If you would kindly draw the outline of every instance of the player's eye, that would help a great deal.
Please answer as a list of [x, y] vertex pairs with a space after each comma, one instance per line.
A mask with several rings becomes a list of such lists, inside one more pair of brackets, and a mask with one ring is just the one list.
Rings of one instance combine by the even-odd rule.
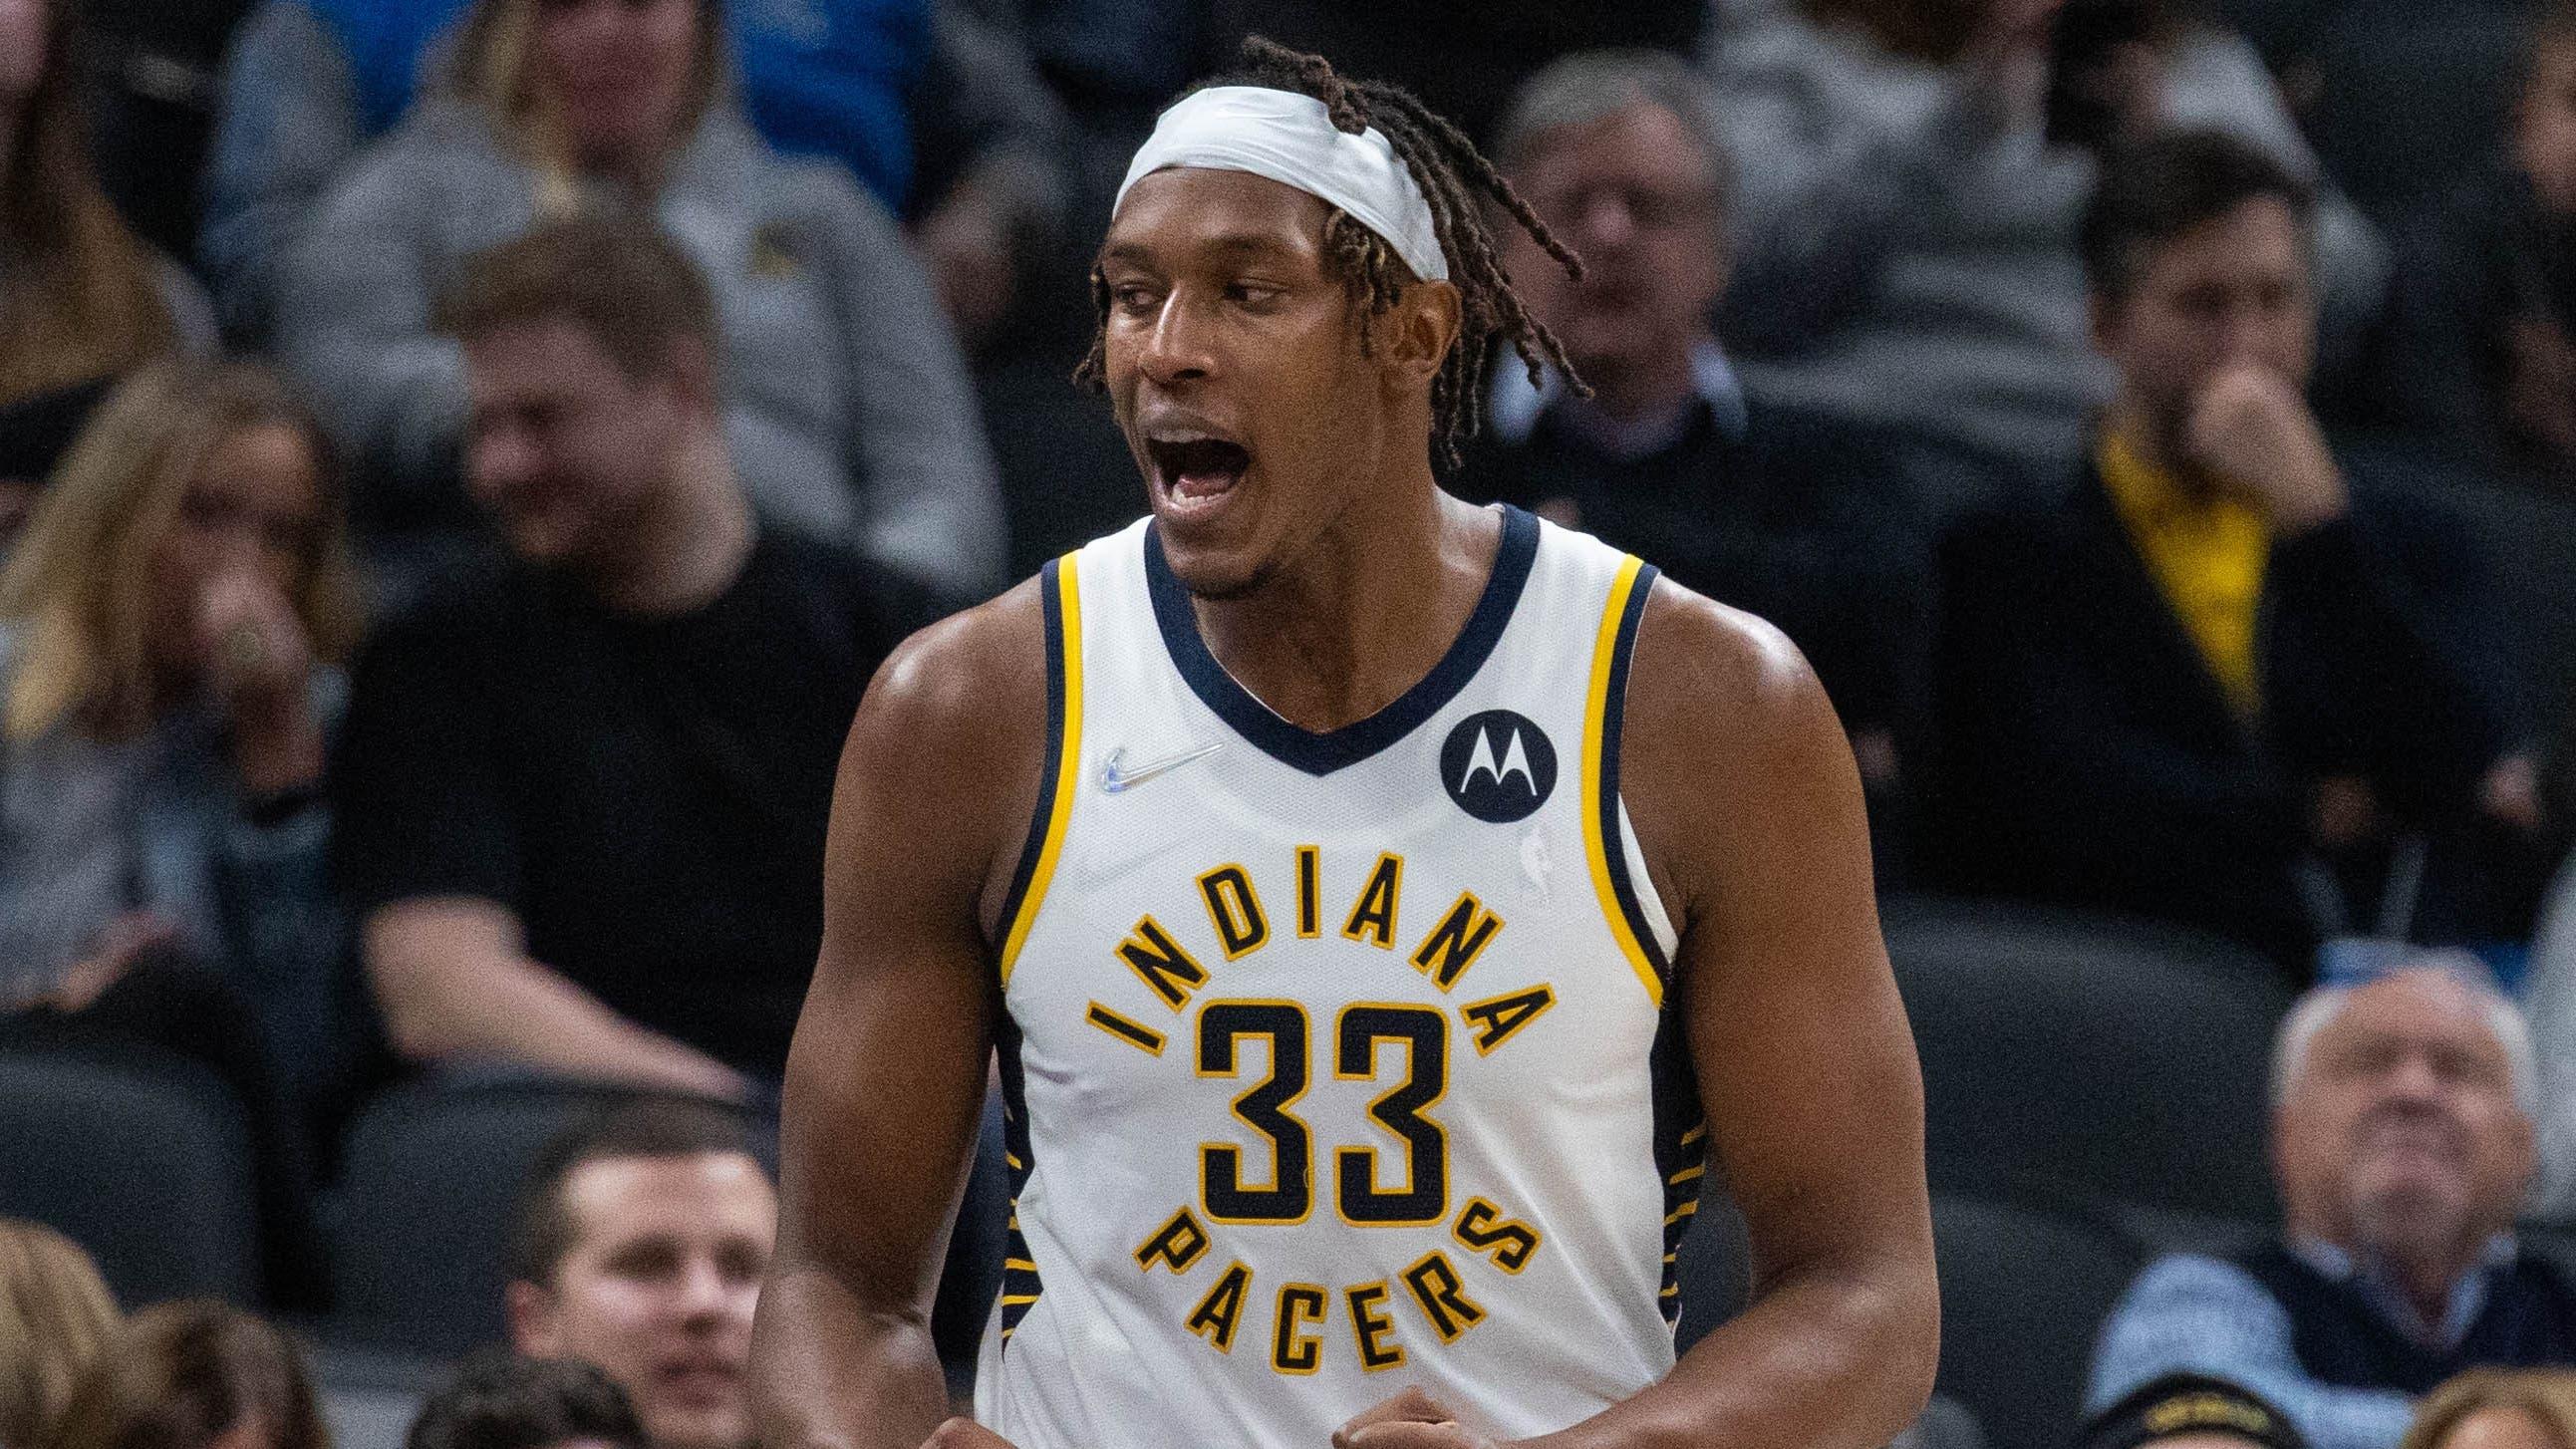
[[1271, 304], [1284, 294], [1284, 288], [1253, 282], [1237, 282], [1228, 285], [1226, 292], [1227, 300], [1249, 307], [1262, 307]]
[[1155, 304], [1155, 294], [1151, 288], [1139, 283], [1114, 284], [1110, 289], [1110, 295], [1113, 306], [1121, 312], [1133, 315], [1150, 311]]

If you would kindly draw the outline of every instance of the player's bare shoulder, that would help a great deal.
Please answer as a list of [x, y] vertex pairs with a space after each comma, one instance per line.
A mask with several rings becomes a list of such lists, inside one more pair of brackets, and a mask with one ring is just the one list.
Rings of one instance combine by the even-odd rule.
[[1859, 781], [1840, 722], [1806, 658], [1769, 622], [1659, 578], [1644, 610], [1627, 685], [1621, 753], [1623, 792], [1658, 883], [1684, 907], [1707, 886], [1714, 855], [1788, 809], [1837, 809], [1859, 798]]
[[977, 878], [1003, 875], [1016, 855], [1037, 796], [1048, 728], [1046, 636], [1040, 579], [1030, 579], [989, 601], [919, 630], [888, 655], [871, 682], [854, 722], [841, 764], [836, 809], [836, 833], [862, 810], [877, 830], [899, 830], [918, 848]]

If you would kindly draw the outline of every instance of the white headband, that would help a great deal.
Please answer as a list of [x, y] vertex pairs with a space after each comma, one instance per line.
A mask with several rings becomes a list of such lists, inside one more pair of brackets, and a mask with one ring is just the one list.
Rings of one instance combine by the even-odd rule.
[[1262, 87], [1228, 86], [1195, 91], [1162, 113], [1153, 133], [1131, 161], [1112, 213], [1142, 176], [1167, 167], [1184, 166], [1248, 172], [1288, 185], [1326, 200], [1385, 240], [1422, 280], [1447, 280], [1448, 271], [1429, 206], [1416, 182], [1379, 129], [1354, 136], [1335, 127], [1323, 102], [1301, 94]]

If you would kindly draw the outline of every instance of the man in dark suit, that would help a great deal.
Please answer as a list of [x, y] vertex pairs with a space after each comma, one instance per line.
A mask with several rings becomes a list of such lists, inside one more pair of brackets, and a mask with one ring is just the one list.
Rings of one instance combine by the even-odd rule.
[[2321, 938], [2368, 925], [2397, 835], [2451, 830], [2480, 813], [2530, 823], [2529, 771], [2506, 753], [2504, 727], [2470, 663], [2455, 592], [2475, 570], [2447, 546], [2429, 509], [2353, 488], [2301, 396], [2314, 352], [2310, 195], [2261, 153], [2216, 133], [2171, 133], [2110, 163], [2082, 226], [2096, 343], [2122, 376], [2077, 487], [2055, 508], [1970, 519], [1946, 541], [1939, 570], [1946, 598], [1935, 663], [1936, 736], [1923, 866], [1955, 885], [2171, 918], [2248, 939], [2304, 975]]
[[1506, 228], [1505, 262], [1532, 313], [1558, 336], [1591, 395], [1578, 397], [1553, 374], [1536, 388], [1519, 369], [1498, 369], [1483, 438], [1457, 483], [1462, 494], [1526, 506], [1656, 562], [1675, 580], [1775, 623], [1807, 653], [1847, 727], [1864, 774], [1881, 784], [1894, 772], [1893, 724], [1918, 681], [1931, 549], [1884, 456], [1849, 431], [1794, 412], [1742, 388], [1709, 324], [1728, 275], [1725, 224], [1732, 170], [1700, 77], [1675, 56], [1637, 49], [1570, 54], [1537, 73], [1513, 95], [1495, 142], [1495, 160], [1538, 214], [1585, 258], [1586, 276], [1572, 280], [1519, 228]]

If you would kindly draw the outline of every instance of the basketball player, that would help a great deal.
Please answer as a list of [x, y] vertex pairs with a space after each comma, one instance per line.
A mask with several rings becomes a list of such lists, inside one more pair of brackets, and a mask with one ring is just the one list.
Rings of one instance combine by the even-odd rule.
[[[830, 854], [827, 940], [788, 1070], [780, 1247], [757, 1327], [757, 1399], [771, 1449], [1304, 1449], [1439, 1446], [1881, 1446], [1926, 1401], [1937, 1338], [1917, 1066], [1875, 925], [1857, 776], [1824, 695], [1781, 636], [1574, 532], [1449, 497], [1434, 479], [1473, 424], [1491, 347], [1556, 358], [1496, 267], [1479, 190], [1539, 229], [1462, 137], [1407, 96], [1256, 42], [1254, 76], [1179, 101], [1135, 160], [1098, 263], [1102, 339], [1091, 360], [1146, 479], [1153, 516], [907, 644], [874, 681], [844, 757]], [[949, 1420], [926, 1312], [997, 1046], [1014, 1198], [1010, 1258], [979, 1366], [976, 1420]], [[1673, 1255], [1707, 1174], [1720, 1171], [1751, 1225], [1757, 1301], [1675, 1364]]]

